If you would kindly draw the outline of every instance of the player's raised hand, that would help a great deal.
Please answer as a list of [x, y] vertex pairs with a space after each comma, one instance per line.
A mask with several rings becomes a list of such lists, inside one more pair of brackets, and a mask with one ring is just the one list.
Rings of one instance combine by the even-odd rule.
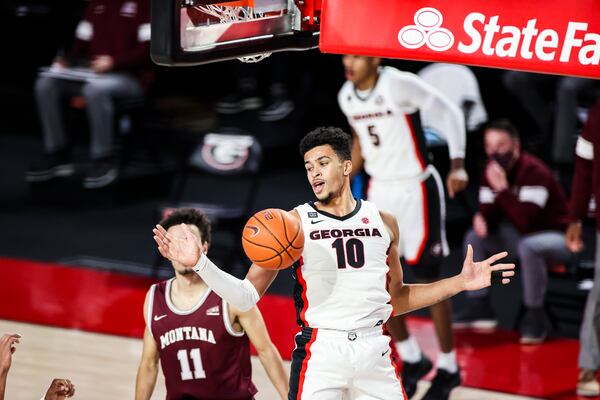
[[21, 335], [15, 333], [13, 334], [4, 334], [0, 339], [0, 373], [6, 373], [10, 369], [12, 361], [12, 355], [16, 350], [15, 345], [21, 342], [20, 341]]
[[506, 257], [509, 253], [505, 252], [498, 253], [481, 262], [473, 262], [473, 250], [471, 245], [468, 245], [467, 253], [463, 264], [463, 268], [460, 274], [464, 282], [464, 289], [469, 291], [481, 289], [494, 284], [506, 284], [510, 283], [510, 278], [515, 275], [515, 265], [511, 263], [505, 263], [492, 265], [493, 263]]
[[62, 400], [71, 397], [75, 394], [75, 387], [69, 379], [65, 379], [55, 378], [52, 382], [45, 395], [44, 400]]
[[573, 252], [579, 252], [583, 250], [582, 230], [582, 226], [581, 221], [577, 221], [572, 223], [568, 225], [565, 236], [566, 241], [568, 249]]
[[165, 230], [161, 225], [157, 225], [153, 230], [154, 235], [154, 239], [158, 246], [159, 251], [163, 257], [189, 267], [196, 265], [200, 258], [202, 253], [201, 244], [186, 224], [181, 224], [184, 235], [183, 237], [177, 237]]

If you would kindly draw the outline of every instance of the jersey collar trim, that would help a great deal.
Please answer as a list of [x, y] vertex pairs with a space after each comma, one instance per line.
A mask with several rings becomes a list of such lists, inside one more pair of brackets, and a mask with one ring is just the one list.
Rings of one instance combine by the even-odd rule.
[[325, 211], [319, 210], [316, 206], [314, 201], [312, 201], [308, 203], [314, 210], [323, 215], [330, 218], [342, 221], [344, 221], [351, 218], [357, 214], [360, 210], [362, 205], [362, 200], [358, 199], [356, 199], [356, 203], [357, 203], [354, 210], [350, 213], [346, 215], [342, 216], [338, 216]]
[[380, 75], [382, 71], [380, 67], [377, 74], [377, 78], [374, 85], [368, 92], [366, 95], [361, 95], [356, 87], [357, 86], [352, 85], [353, 90], [356, 98], [361, 101], [364, 102], [368, 101], [371, 97], [375, 91], [380, 80]]

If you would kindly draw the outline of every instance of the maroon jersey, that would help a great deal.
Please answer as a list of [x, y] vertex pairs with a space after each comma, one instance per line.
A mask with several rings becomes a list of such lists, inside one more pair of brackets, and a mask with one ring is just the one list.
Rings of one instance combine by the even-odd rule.
[[484, 172], [482, 177], [479, 195], [480, 211], [491, 229], [494, 229], [503, 217], [509, 220], [521, 234], [525, 234], [549, 230], [564, 230], [568, 222], [568, 214], [566, 198], [558, 182], [554, 177], [549, 167], [536, 157], [526, 152], [522, 152], [519, 159], [513, 168], [506, 176], [510, 187], [497, 193], [492, 189]]
[[73, 45], [68, 53], [67, 58], [76, 59], [81, 58], [90, 60], [100, 55], [110, 55], [113, 59], [115, 72], [129, 72], [139, 79], [142, 86], [146, 86], [152, 81], [154, 73], [150, 56], [150, 11], [151, 5], [149, 0], [91, 0], [88, 4], [83, 19], [79, 24], [77, 28]]
[[596, 203], [595, 211], [596, 215], [596, 227], [600, 232], [600, 100], [589, 111], [587, 121], [583, 129], [582, 134], [577, 143], [576, 152], [575, 170], [573, 175], [572, 192], [570, 207], [570, 218], [574, 221], [581, 219], [587, 215], [590, 208], [590, 200], [592, 195], [594, 196]]
[[167, 391], [167, 400], [193, 399], [204, 400], [229, 399], [234, 400], [250, 400], [257, 391], [251, 380], [251, 367], [249, 341], [245, 333], [234, 331], [229, 320], [226, 303], [215, 293], [208, 289], [197, 305], [188, 311], [178, 310], [171, 301], [170, 292], [172, 279], [153, 285], [150, 290], [150, 303], [148, 309], [147, 321], [158, 348]]

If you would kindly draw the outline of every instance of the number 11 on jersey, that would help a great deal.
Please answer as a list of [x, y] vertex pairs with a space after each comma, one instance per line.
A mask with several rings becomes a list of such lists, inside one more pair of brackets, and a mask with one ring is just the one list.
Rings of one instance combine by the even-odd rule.
[[[189, 357], [186, 349], [182, 349], [177, 352], [177, 357], [180, 363], [181, 369], [181, 379], [184, 380], [198, 379], [202, 379], [206, 378], [205, 369], [204, 371], [199, 348], [195, 348], [190, 350]], [[191, 357], [194, 369], [193, 374], [190, 368], [189, 359]]]

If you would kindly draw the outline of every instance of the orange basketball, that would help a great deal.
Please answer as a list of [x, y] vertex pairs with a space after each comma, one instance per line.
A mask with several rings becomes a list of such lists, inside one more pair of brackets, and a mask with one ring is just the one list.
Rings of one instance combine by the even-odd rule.
[[301, 256], [304, 244], [304, 237], [300, 222], [283, 210], [270, 208], [255, 213], [247, 222], [243, 231], [242, 242], [245, 253], [252, 262], [264, 268], [277, 270], [287, 268], [294, 264]]

